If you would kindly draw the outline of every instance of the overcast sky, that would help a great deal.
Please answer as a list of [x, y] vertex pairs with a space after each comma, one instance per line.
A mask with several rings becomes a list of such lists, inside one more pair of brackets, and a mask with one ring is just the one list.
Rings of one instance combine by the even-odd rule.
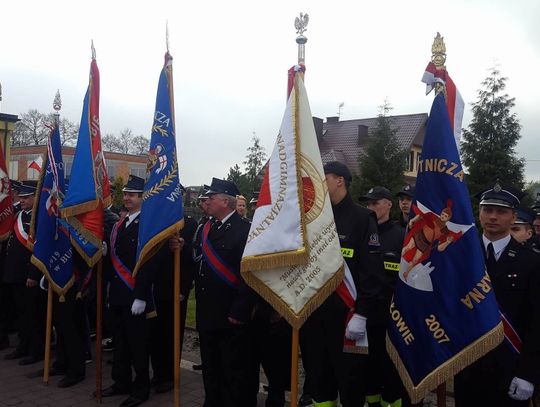
[[170, 51], [174, 58], [174, 77], [177, 136], [182, 184], [187, 185], [209, 183], [212, 176], [224, 177], [235, 163], [242, 164], [253, 133], [260, 137], [267, 154], [271, 152], [284, 110], [287, 69], [298, 61], [294, 19], [301, 11], [309, 14], [306, 51], [306, 84], [313, 116], [324, 117], [336, 115], [339, 103], [344, 102], [341, 119], [374, 117], [386, 97], [394, 108], [393, 115], [429, 112], [432, 95], [426, 96], [420, 79], [431, 55], [431, 45], [437, 30], [444, 36], [447, 49], [447, 67], [467, 104], [464, 121], [465, 128], [471, 118], [470, 103], [476, 100], [478, 88], [492, 66], [498, 65], [503, 75], [509, 78], [507, 92], [517, 100], [515, 110], [523, 127], [517, 153], [528, 160], [526, 170], [527, 180], [540, 180], [540, 86], [536, 77], [540, 71], [540, 0], [380, 1], [376, 2], [293, 0], [250, 1], [35, 1], [3, 2], [0, 41], [0, 81], [3, 90], [2, 113], [19, 114], [33, 108], [50, 113], [56, 89], [60, 89], [63, 103], [61, 114], [75, 122], [79, 122], [90, 65], [90, 39], [94, 40], [101, 77], [101, 129], [103, 135], [129, 127], [138, 135], [150, 136], [157, 84], [165, 50], [165, 21], [169, 23]]

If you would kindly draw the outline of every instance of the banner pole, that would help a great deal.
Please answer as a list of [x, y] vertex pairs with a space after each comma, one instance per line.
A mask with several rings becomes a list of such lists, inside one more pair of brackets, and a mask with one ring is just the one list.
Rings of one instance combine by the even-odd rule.
[[103, 293], [102, 270], [102, 259], [100, 259], [97, 264], [96, 281], [96, 301], [97, 305], [96, 314], [96, 356], [95, 360], [96, 366], [96, 395], [97, 401], [100, 405], [102, 401], [102, 346], [102, 315]]
[[46, 327], [44, 363], [43, 376], [43, 382], [47, 385], [49, 380], [50, 366], [51, 343], [52, 323], [52, 318], [53, 296], [53, 291], [50, 283], [48, 289], [47, 306]]
[[180, 406], [180, 344], [182, 339], [180, 329], [181, 302], [180, 299], [181, 292], [180, 287], [180, 251], [178, 248], [174, 250], [174, 404], [176, 407]]
[[446, 407], [446, 382], [444, 382], [437, 387], [437, 407]]
[[299, 341], [299, 329], [292, 326], [292, 341], [291, 364], [291, 384], [290, 403], [290, 407], [298, 407], [298, 369]]

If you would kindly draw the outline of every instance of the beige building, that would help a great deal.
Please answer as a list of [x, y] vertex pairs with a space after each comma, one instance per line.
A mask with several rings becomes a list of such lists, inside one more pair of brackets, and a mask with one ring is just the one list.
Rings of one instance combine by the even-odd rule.
[[[339, 121], [339, 117], [329, 117], [325, 120], [313, 117], [319, 146], [323, 163], [338, 161], [345, 163], [355, 175], [359, 175], [359, 166], [358, 159], [360, 154], [367, 145], [377, 125], [377, 118], [371, 118]], [[428, 116], [426, 113], [416, 114], [390, 116], [392, 128], [396, 130], [396, 139], [401, 148], [409, 150], [409, 155], [407, 161], [407, 170], [404, 175], [407, 183], [416, 184], [418, 162], [422, 148]]]

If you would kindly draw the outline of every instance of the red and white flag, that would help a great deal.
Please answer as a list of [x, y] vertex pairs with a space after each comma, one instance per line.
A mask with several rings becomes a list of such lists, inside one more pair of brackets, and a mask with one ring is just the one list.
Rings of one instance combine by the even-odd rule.
[[243, 278], [295, 328], [299, 328], [307, 318], [340, 284], [344, 276], [344, 264], [327, 189], [323, 168], [308, 100], [301, 73], [296, 70], [294, 81], [276, 143], [268, 165], [242, 260], [241, 269]]
[[33, 169], [39, 172], [41, 172], [41, 168], [43, 164], [43, 159], [40, 155], [37, 159], [32, 161], [28, 166], [29, 169]]
[[446, 103], [450, 121], [458, 149], [459, 151], [461, 133], [461, 129], [464, 110], [464, 101], [447, 71], [444, 69], [438, 69], [431, 61], [426, 68], [422, 78], [422, 82], [426, 83], [426, 95], [432, 91], [436, 83], [440, 83], [446, 86]]
[[6, 165], [3, 149], [0, 143], [0, 242], [5, 240], [10, 236], [14, 221], [14, 212], [11, 191], [11, 186]]

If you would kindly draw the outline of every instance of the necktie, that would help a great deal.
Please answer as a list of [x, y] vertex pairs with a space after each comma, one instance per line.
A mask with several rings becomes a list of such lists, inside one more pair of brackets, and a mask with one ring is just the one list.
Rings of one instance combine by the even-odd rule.
[[490, 242], [487, 247], [486, 258], [486, 266], [488, 270], [492, 270], [496, 265], [497, 261], [495, 255], [493, 244]]

